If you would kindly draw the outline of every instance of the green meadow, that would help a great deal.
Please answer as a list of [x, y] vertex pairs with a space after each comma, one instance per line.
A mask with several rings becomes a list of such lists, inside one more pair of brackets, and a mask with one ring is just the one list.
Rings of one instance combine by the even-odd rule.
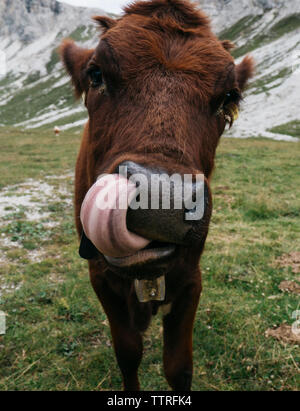
[[[121, 390], [121, 379], [111, 344], [108, 322], [89, 283], [87, 264], [78, 257], [78, 244], [73, 222], [72, 192], [73, 188], [73, 171], [80, 140], [80, 131], [63, 131], [58, 138], [49, 130], [21, 130], [3, 127], [0, 131], [0, 211], [0, 310], [6, 313], [7, 332], [0, 337], [0, 390]], [[300, 255], [300, 178], [299, 143], [279, 142], [262, 139], [239, 140], [223, 138], [217, 152], [216, 167], [212, 181], [214, 210], [205, 252], [201, 261], [203, 277], [203, 291], [195, 322], [194, 337], [194, 367], [193, 390], [300, 390], [300, 343], [265, 336], [266, 331], [284, 324], [291, 326], [295, 320], [292, 313], [300, 309], [299, 293], [282, 291], [279, 286], [283, 280], [299, 284], [300, 277], [298, 261], [289, 261], [289, 254]], [[141, 386], [143, 390], [168, 390], [162, 367], [162, 340], [161, 317], [153, 317], [153, 322], [144, 339], [144, 355], [140, 371]]]

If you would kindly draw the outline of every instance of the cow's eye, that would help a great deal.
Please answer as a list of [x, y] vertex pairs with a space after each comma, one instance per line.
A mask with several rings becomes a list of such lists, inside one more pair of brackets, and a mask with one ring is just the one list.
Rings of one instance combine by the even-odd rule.
[[225, 121], [232, 125], [234, 121], [238, 118], [239, 112], [239, 104], [242, 98], [242, 97], [239, 90], [237, 89], [233, 89], [225, 95], [224, 99], [217, 112], [218, 115], [224, 115]]
[[91, 87], [95, 88], [101, 86], [103, 83], [103, 78], [101, 70], [98, 68], [91, 68], [88, 70], [88, 74], [90, 79], [90, 83]]
[[240, 102], [242, 97], [238, 89], [234, 89], [232, 90], [226, 94], [223, 104], [223, 106], [227, 106], [229, 104], [233, 103], [237, 105], [239, 105]]

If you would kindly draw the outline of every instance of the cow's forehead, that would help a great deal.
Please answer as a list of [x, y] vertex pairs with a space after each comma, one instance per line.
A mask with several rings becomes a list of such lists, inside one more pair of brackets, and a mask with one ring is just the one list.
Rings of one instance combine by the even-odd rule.
[[102, 36], [96, 52], [100, 56], [103, 49], [109, 47], [110, 51], [105, 54], [107, 58], [111, 54], [121, 67], [128, 70], [151, 68], [158, 64], [170, 71], [177, 72], [191, 72], [203, 74], [210, 72], [210, 77], [219, 77], [221, 72], [225, 70], [229, 65], [233, 63], [233, 58], [222, 46], [220, 42], [212, 32], [209, 26], [203, 27], [201, 31], [195, 32], [181, 32], [178, 27], [173, 27], [167, 26], [166, 30], [158, 19], [145, 16], [131, 15], [125, 15], [123, 18], [119, 19], [116, 25]]

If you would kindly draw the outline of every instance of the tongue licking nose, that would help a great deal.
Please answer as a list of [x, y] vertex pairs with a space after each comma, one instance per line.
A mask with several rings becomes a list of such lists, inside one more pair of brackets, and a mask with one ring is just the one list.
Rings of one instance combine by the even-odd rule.
[[124, 177], [118, 174], [112, 174], [101, 177], [90, 189], [86, 195], [81, 208], [80, 218], [82, 223], [85, 234], [101, 253], [110, 257], [125, 257], [134, 254], [148, 245], [151, 241], [131, 232], [127, 229], [126, 218], [128, 207], [130, 203], [136, 194], [136, 186]]

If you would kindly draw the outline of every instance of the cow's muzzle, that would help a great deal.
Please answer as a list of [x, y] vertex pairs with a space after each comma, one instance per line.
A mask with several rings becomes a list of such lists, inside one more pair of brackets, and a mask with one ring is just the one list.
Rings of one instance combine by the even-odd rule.
[[85, 235], [104, 256], [110, 265], [121, 268], [146, 266], [158, 261], [166, 262], [174, 255], [177, 246], [190, 247], [200, 246], [206, 238], [211, 212], [211, 196], [207, 182], [203, 175], [183, 175], [167, 173], [160, 169], [142, 166], [128, 161], [119, 165], [115, 173], [101, 176], [88, 192], [82, 205], [81, 212], [81, 220]]

